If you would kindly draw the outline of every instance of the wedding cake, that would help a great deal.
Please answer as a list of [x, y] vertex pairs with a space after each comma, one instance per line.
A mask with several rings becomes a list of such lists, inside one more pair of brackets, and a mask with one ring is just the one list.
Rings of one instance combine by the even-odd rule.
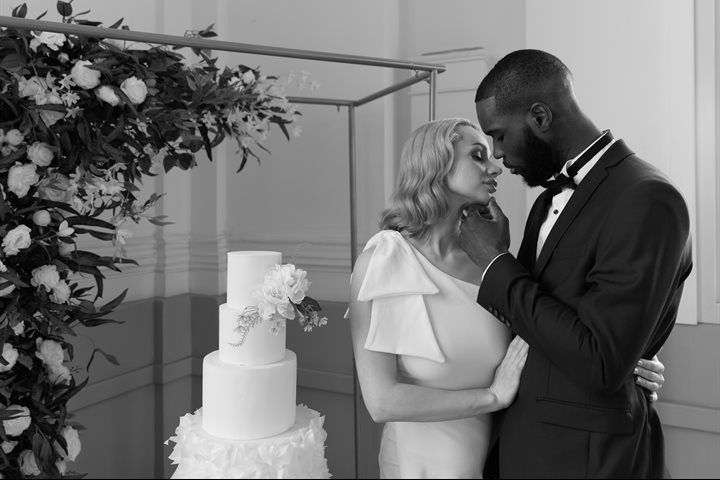
[[[178, 466], [172, 478], [330, 478], [324, 453], [325, 432], [322, 427], [324, 419], [319, 413], [303, 405], [296, 405], [297, 359], [295, 353], [286, 348], [285, 319], [279, 316], [262, 319], [269, 307], [284, 312], [281, 297], [282, 284], [267, 279], [268, 272], [282, 263], [280, 252], [236, 251], [227, 253], [227, 302], [219, 306], [219, 348], [203, 357], [202, 407], [194, 413], [183, 416], [173, 438], [167, 440], [177, 443], [169, 458]], [[292, 286], [304, 297], [304, 271]], [[260, 306], [258, 296], [263, 293], [272, 301]]]

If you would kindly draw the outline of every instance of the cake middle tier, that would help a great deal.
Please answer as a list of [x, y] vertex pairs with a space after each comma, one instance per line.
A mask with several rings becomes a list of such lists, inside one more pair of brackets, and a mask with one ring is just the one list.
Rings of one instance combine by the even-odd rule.
[[220, 360], [218, 351], [212, 352], [205, 356], [203, 363], [202, 397], [203, 427], [209, 434], [226, 439], [246, 440], [269, 437], [287, 431], [295, 423], [296, 401], [297, 361], [295, 353], [285, 349], [285, 356], [281, 361], [264, 365], [245, 366], [229, 364]]

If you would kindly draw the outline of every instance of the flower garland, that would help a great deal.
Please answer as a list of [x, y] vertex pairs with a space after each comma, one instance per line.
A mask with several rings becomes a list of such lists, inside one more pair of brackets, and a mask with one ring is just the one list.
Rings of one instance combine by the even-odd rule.
[[[212, 149], [228, 137], [237, 141], [241, 170], [251, 156], [259, 159], [253, 148], [262, 148], [273, 123], [290, 139], [288, 129], [300, 115], [283, 94], [286, 82], [244, 65], [220, 69], [206, 51], [193, 49], [199, 61], [189, 66], [182, 55], [166, 47], [126, 48], [106, 39], [0, 27], [0, 313], [0, 471], [5, 477], [64, 476], [81, 449], [77, 424], [71, 421], [66, 405], [89, 381], [76, 379], [79, 367], [67, 367], [73, 359], [72, 345], [65, 339], [77, 325], [89, 327], [116, 322], [106, 317], [122, 302], [126, 292], [102, 305], [96, 304], [103, 293], [103, 269], [120, 271], [119, 265], [137, 263], [125, 257], [123, 246], [130, 234], [123, 224], [144, 219], [158, 225], [166, 224], [165, 218], [149, 213], [162, 195], [153, 194], [143, 203], [135, 196], [142, 178], [175, 168], [186, 169], [196, 166], [195, 155], [203, 150], [212, 160]], [[113, 243], [117, 255], [103, 256], [79, 249], [75, 241], [82, 234]], [[56, 3], [63, 22], [97, 26], [101, 23], [78, 18], [69, 2]], [[95, 278], [95, 286], [81, 287], [75, 278], [89, 275]], [[14, 17], [25, 17], [28, 10], [24, 3], [11, 11]], [[91, 354], [87, 369], [97, 352], [115, 364], [117, 360], [96, 347]], [[193, 34], [202, 37], [216, 36], [211, 27]], [[117, 22], [109, 28], [128, 28]]]

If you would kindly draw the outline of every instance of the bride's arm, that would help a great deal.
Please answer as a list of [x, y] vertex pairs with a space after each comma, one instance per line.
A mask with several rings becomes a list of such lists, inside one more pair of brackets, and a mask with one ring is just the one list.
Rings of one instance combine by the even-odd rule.
[[489, 388], [458, 390], [445, 390], [400, 383], [397, 378], [397, 355], [367, 350], [364, 346], [370, 326], [371, 302], [362, 302], [357, 300], [370, 256], [367, 251], [359, 257], [354, 270], [351, 285], [350, 319], [352, 340], [358, 377], [366, 407], [375, 422], [402, 421], [429, 422], [464, 418], [499, 410], [508, 406], [515, 397], [521, 372], [527, 355], [527, 344], [518, 337], [511, 344], [505, 358], [497, 370], [494, 382]]

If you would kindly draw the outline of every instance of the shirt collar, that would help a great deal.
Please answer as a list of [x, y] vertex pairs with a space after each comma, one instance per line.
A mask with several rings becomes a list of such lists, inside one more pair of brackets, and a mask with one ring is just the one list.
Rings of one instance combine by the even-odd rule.
[[[573, 182], [578, 186], [580, 183], [591, 169], [616, 140], [613, 139], [580, 169], [573, 179]], [[582, 151], [576, 156], [565, 163], [559, 174], [567, 175], [567, 169], [582, 155], [603, 137], [608, 132], [604, 132], [592, 142]]]

